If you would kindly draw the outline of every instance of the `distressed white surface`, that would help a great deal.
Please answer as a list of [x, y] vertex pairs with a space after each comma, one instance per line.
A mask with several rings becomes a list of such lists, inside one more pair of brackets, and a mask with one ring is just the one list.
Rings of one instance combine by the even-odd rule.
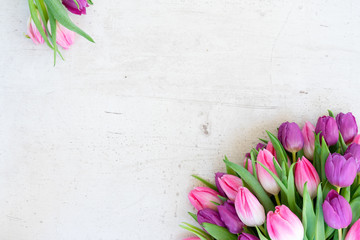
[[34, 46], [31, 41], [23, 37], [28, 15], [26, 1], [12, 0], [2, 4], [0, 46], [0, 238], [4, 240], [162, 239], [180, 239], [190, 235], [177, 226], [183, 221], [193, 222], [186, 213], [193, 210], [187, 199], [188, 190], [199, 183], [189, 177], [193, 173], [210, 179], [215, 171], [224, 170], [221, 160], [225, 153], [232, 161], [240, 161], [246, 151], [257, 143], [257, 137], [265, 137], [264, 129], [274, 131], [283, 120], [302, 122], [308, 118], [314, 123], [318, 115], [325, 114], [328, 107], [336, 111], [353, 111], [360, 120], [360, 1], [274, 1], [240, 0], [149, 0], [95, 1], [95, 5], [88, 10], [88, 16], [73, 19], [95, 38], [97, 44], [90, 44], [80, 37], [70, 51], [63, 51], [66, 61], [59, 61], [56, 67], [52, 67], [52, 52], [46, 46]]

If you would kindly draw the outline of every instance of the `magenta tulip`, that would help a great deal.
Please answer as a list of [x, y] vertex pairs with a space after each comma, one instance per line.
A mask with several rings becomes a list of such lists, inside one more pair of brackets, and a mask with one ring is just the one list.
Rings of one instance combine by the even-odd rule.
[[315, 198], [317, 194], [317, 188], [320, 182], [320, 179], [318, 174], [315, 168], [311, 163], [311, 162], [304, 157], [300, 158], [302, 159], [299, 159], [295, 166], [294, 176], [295, 178], [295, 184], [298, 191], [301, 196], [303, 196], [304, 186], [307, 181], [307, 188], [311, 198]]
[[315, 132], [316, 134], [320, 133], [320, 142], [323, 136], [325, 140], [327, 144], [327, 145], [331, 146], [337, 143], [339, 137], [339, 133], [337, 124], [334, 118], [329, 116], [321, 116], [323, 117], [319, 117], [319, 118], [316, 125]]
[[322, 206], [323, 208], [324, 219], [327, 224], [331, 227], [335, 229], [345, 228], [348, 227], [351, 222], [352, 218], [352, 211], [350, 205], [346, 199], [340, 195], [334, 190], [332, 188], [328, 194]]
[[360, 238], [360, 219], [356, 221], [352, 226], [347, 234], [345, 238], [345, 240], [359, 240]]
[[259, 226], [263, 224], [265, 220], [265, 212], [264, 208], [260, 203], [256, 197], [246, 188], [241, 186], [236, 197], [235, 202], [235, 207], [237, 214], [242, 222], [246, 225], [251, 227], [255, 226]]
[[87, 0], [77, 0], [77, 2], [79, 6], [78, 7], [74, 1], [75, 0], [62, 0], [62, 4], [71, 12], [78, 15], [86, 14], [86, 8], [89, 7]]
[[237, 215], [234, 205], [235, 204], [229, 201], [227, 201], [222, 205], [218, 206], [218, 211], [221, 219], [226, 226], [230, 233], [237, 234], [241, 232], [242, 232], [244, 225], [241, 221]]
[[264, 149], [259, 151], [257, 158], [258, 164], [257, 162], [257, 174], [259, 181], [265, 190], [269, 193], [273, 195], [277, 195], [279, 193], [280, 189], [279, 185], [276, 182], [272, 176], [259, 164], [260, 163], [261, 163], [265, 166], [273, 173], [277, 176], [278, 176], [273, 161], [274, 157], [268, 150]]
[[353, 116], [351, 112], [345, 114], [344, 113], [340, 113], [336, 116], [336, 120], [339, 130], [341, 133], [344, 140], [347, 144], [351, 143], [358, 132], [358, 128], [355, 117]]
[[240, 178], [233, 175], [227, 174], [225, 174], [218, 180], [220, 185], [222, 189], [225, 193], [228, 198], [232, 201], [235, 201], [235, 198], [237, 194], [238, 190], [242, 185], [242, 181]]
[[253, 235], [247, 233], [243, 233], [239, 235], [238, 240], [259, 240], [259, 238]]
[[315, 128], [311, 123], [307, 121], [304, 126], [302, 130], [302, 134], [304, 139], [304, 149], [303, 147], [304, 154], [307, 158], [311, 160], [313, 159], [315, 144]]
[[286, 150], [292, 153], [298, 152], [299, 151], [303, 148], [304, 144], [304, 140], [303, 136], [299, 127], [296, 123], [292, 122], [293, 123], [285, 122], [280, 125], [278, 133], [278, 138]]
[[274, 240], [303, 240], [304, 234], [304, 229], [302, 224], [299, 218], [285, 205], [275, 206], [275, 212], [270, 211], [267, 215], [267, 230], [271, 239]]
[[355, 160], [357, 165], [357, 171], [359, 174], [360, 170], [360, 145], [355, 143], [353, 143], [349, 145], [345, 153], [345, 155], [350, 154], [351, 154], [352, 158], [353, 156]]
[[[43, 44], [44, 42], [44, 40], [42, 36], [36, 26], [32, 18], [30, 17], [28, 20], [27, 29], [27, 33], [31, 40], [36, 44]], [[44, 32], [46, 31], [43, 23], [40, 16], [39, 12], [37, 12], [38, 20], [41, 22]]]
[[351, 154], [347, 154], [343, 156], [337, 153], [332, 153], [334, 154], [329, 154], [325, 164], [325, 173], [328, 180], [331, 184], [337, 187], [345, 187], [349, 186], [353, 183], [357, 173], [357, 164], [355, 158], [353, 158]]
[[197, 187], [191, 191], [188, 196], [189, 200], [194, 207], [198, 210], [201, 210], [205, 208], [209, 208], [215, 210], [217, 210], [217, 205], [212, 202], [214, 202], [222, 205], [222, 201], [218, 198], [219, 193], [207, 187]]
[[353, 143], [360, 144], [360, 134], [356, 135], [353, 141]]
[[221, 196], [226, 197], [226, 195], [222, 188], [221, 187], [219, 181], [220, 178], [225, 175], [225, 173], [219, 172], [218, 171], [215, 175], [215, 182], [217, 189]]

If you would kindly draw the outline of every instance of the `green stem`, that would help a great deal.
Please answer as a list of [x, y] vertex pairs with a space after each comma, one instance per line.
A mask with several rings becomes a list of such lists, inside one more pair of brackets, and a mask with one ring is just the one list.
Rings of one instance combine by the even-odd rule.
[[342, 229], [340, 229], [342, 228], [338, 229], [338, 239], [341, 240], [342, 240]]
[[277, 195], [273, 195], [275, 196], [275, 199], [278, 207], [279, 206], [281, 205], [278, 194], [275, 194]]
[[265, 236], [266, 236], [266, 232], [263, 226], [261, 225], [259, 226], [258, 226], [261, 231], [264, 235]]
[[292, 152], [292, 158], [294, 164], [296, 161], [296, 152]]

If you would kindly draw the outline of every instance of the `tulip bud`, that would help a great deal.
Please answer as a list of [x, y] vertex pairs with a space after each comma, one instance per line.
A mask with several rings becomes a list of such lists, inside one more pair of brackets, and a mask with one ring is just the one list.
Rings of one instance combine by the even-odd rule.
[[319, 118], [316, 125], [315, 132], [316, 134], [320, 133], [320, 140], [321, 140], [323, 136], [325, 140], [327, 144], [327, 145], [331, 146], [337, 143], [339, 136], [338, 127], [334, 118], [329, 116], [321, 116], [323, 117], [319, 117]]
[[278, 185], [273, 177], [259, 164], [260, 163], [261, 163], [277, 176], [279, 176], [278, 175], [275, 168], [273, 160], [274, 157], [268, 150], [264, 149], [265, 150], [260, 150], [258, 155], [257, 158], [258, 163], [257, 164], [257, 174], [259, 181], [265, 190], [269, 193], [276, 195], [279, 193], [280, 189], [279, 185]]
[[253, 169], [252, 162], [251, 158], [249, 158], [245, 157], [243, 165], [245, 169], [246, 168], [252, 175], [253, 173]]
[[334, 154], [329, 154], [325, 164], [325, 173], [328, 180], [331, 184], [337, 187], [345, 187], [349, 186], [353, 183], [356, 176], [357, 170], [357, 165], [355, 160], [350, 153], [343, 156], [337, 153], [332, 153]]
[[338, 127], [338, 128], [341, 133], [344, 140], [347, 144], [351, 143], [358, 132], [358, 129], [357, 124], [355, 118], [350, 111], [349, 113], [343, 114], [345, 113], [340, 113], [336, 116], [336, 120]]
[[66, 28], [58, 22], [56, 22], [56, 43], [65, 49], [69, 49], [69, 48], [74, 42], [75, 36], [75, 32], [72, 31]]
[[239, 188], [240, 187], [242, 186], [242, 180], [234, 175], [226, 174], [225, 175], [218, 179], [220, 185], [222, 189], [225, 193], [228, 198], [232, 201], [235, 201], [235, 198]]
[[312, 160], [313, 158], [314, 151], [315, 145], [315, 128], [311, 123], [307, 121], [304, 126], [302, 130], [302, 134], [304, 139], [304, 146], [303, 151], [304, 149], [304, 154], [308, 159]]
[[311, 198], [315, 198], [317, 194], [317, 188], [320, 182], [319, 176], [316, 170], [309, 160], [308, 160], [304, 157], [302, 157], [300, 161], [300, 158], [297, 163], [295, 165], [295, 173], [294, 171], [295, 183], [296, 187], [300, 195], [303, 196], [304, 186], [307, 181], [307, 188]]
[[231, 233], [236, 234], [242, 232], [244, 225], [239, 218], [236, 213], [236, 211], [233, 203], [229, 201], [226, 201], [223, 205], [219, 206], [218, 207], [218, 211], [221, 219]]
[[239, 235], [238, 240], [260, 240], [259, 238], [253, 235], [247, 233], [243, 233]]
[[360, 144], [360, 134], [356, 135], [353, 141], [353, 143]]
[[225, 176], [225, 173], [217, 172], [215, 175], [215, 182], [217, 189], [221, 196], [226, 197], [226, 195], [224, 191], [223, 190], [220, 185], [219, 180], [224, 174]]
[[259, 226], [263, 224], [265, 221], [265, 212], [264, 208], [260, 203], [256, 197], [246, 188], [241, 186], [236, 197], [235, 202], [235, 207], [237, 214], [242, 222], [246, 225], [251, 227], [255, 226]]
[[324, 219], [327, 224], [332, 228], [337, 229], [344, 228], [348, 227], [351, 222], [352, 218], [352, 211], [350, 205], [346, 199], [340, 195], [334, 190], [332, 189], [328, 194], [322, 206], [323, 208]]
[[260, 142], [260, 144], [259, 142], [256, 146], [256, 150], [258, 150], [259, 152], [259, 150], [264, 148], [266, 146], [264, 144]]
[[356, 162], [357, 166], [357, 171], [359, 174], [360, 170], [360, 145], [355, 143], [353, 143], [349, 145], [345, 153], [345, 155], [350, 154], [352, 155]]
[[212, 202], [214, 202], [222, 205], [222, 201], [218, 198], [219, 193], [207, 187], [197, 187], [191, 191], [188, 196], [189, 200], [194, 207], [198, 210], [201, 210], [205, 208], [210, 208], [214, 210], [217, 210], [217, 205]]
[[79, 7], [78, 7], [74, 1], [75, 0], [62, 0], [62, 4], [71, 12], [78, 15], [85, 14], [86, 14], [86, 7], [89, 7], [87, 0], [77, 0]]
[[[32, 18], [33, 17], [29, 17], [27, 27], [27, 33], [28, 35], [32, 40], [35, 44], [43, 44], [44, 42], [44, 40], [36, 26]], [[45, 28], [40, 16], [39, 12], [37, 11], [38, 20], [40, 21], [45, 33]]]
[[218, 212], [212, 209], [206, 208], [205, 208], [199, 211], [198, 210], [197, 217], [198, 222], [201, 226], [204, 223], [209, 223], [217, 225], [222, 227], [226, 227], [224, 223], [222, 221]]
[[345, 238], [345, 240], [359, 240], [360, 238], [360, 219], [356, 221], [352, 226], [347, 234]]
[[267, 228], [269, 235], [272, 240], [303, 240], [304, 234], [304, 229], [302, 224], [299, 218], [285, 205], [275, 206], [275, 212], [270, 211], [267, 215]]
[[297, 152], [303, 148], [304, 144], [304, 140], [303, 136], [299, 127], [296, 123], [292, 122], [293, 123], [285, 122], [280, 125], [278, 132], [278, 138], [286, 150], [292, 153], [293, 153]]
[[266, 147], [266, 151], [267, 149], [272, 155], [276, 157], [276, 152], [271, 141], [269, 141]]

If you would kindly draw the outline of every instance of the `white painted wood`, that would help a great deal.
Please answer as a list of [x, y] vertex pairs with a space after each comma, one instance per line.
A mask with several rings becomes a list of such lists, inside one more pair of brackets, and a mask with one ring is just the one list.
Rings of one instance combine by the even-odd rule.
[[168, 240], [181, 239], [190, 235], [177, 226], [184, 221], [193, 222], [186, 213], [193, 210], [187, 199], [188, 191], [199, 183], [189, 177], [192, 173], [211, 179], [215, 171], [225, 170], [221, 160], [225, 153], [231, 160], [240, 162], [245, 152], [257, 143], [257, 138], [265, 136], [265, 129], [274, 131], [281, 122], [287, 120], [302, 123], [306, 120], [316, 121], [317, 116], [325, 113], [328, 108], [338, 111], [353, 111], [360, 120], [359, 92], [360, 82], [360, 1], [349, 1], [173, 0], [148, 0], [96, 1], [85, 17], [72, 17], [76, 22], [94, 37], [96, 44], [91, 44], [78, 37], [75, 45], [68, 51], [63, 51], [66, 61], [59, 60], [56, 67], [52, 67], [52, 51], [45, 46], [36, 46], [24, 36], [28, 14], [26, 0], [3, 1], [1, 12], [0, 62], [0, 239], [9, 240], [161, 239]]

